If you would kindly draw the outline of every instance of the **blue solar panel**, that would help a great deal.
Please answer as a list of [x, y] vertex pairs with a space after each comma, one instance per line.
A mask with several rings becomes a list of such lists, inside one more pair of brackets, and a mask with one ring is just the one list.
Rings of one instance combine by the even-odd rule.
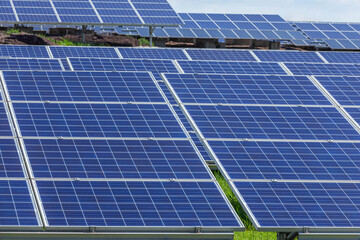
[[13, 105], [22, 136], [35, 137], [142, 137], [181, 138], [186, 137], [178, 122], [167, 105], [108, 104], [80, 104], [64, 103], [60, 104], [52, 103], [13, 103]]
[[311, 62], [318, 63], [324, 63], [322, 59], [314, 52], [304, 52], [284, 51], [254, 51], [255, 55], [262, 61], [275, 62], [300, 62], [313, 63]]
[[0, 136], [4, 136], [11, 137], [13, 136], [13, 134], [11, 130], [11, 128], [9, 124], [9, 120], [7, 116], [8, 116], [7, 111], [5, 107], [4, 103], [0, 103]]
[[360, 108], [345, 108], [345, 109], [358, 124], [360, 124]]
[[353, 77], [331, 76], [319, 76], [315, 78], [326, 88], [326, 89], [338, 102], [339, 104], [343, 105], [356, 106], [360, 106], [360, 77]]
[[172, 60], [188, 60], [187, 56], [184, 53], [182, 49], [178, 49], [154, 48], [118, 48], [118, 49], [121, 54], [123, 58], [145, 59]]
[[[19, 177], [24, 177], [24, 175], [22, 165], [19, 154], [19, 150], [16, 145], [13, 139], [0, 139], [0, 177], [4, 178]], [[0, 221], [0, 226], [1, 224], [1, 219]]]
[[360, 63], [360, 53], [356, 52], [321, 52], [320, 54], [330, 63]]
[[119, 58], [115, 50], [115, 48], [101, 47], [69, 47], [53, 46], [55, 47], [50, 47], [50, 49], [54, 58], [59, 58], [76, 57], [97, 58]]
[[31, 139], [24, 139], [27, 152], [35, 177], [41, 178], [45, 177], [50, 178], [115, 178], [168, 179], [172, 178], [177, 179], [211, 179], [209, 173], [192, 146], [189, 141], [179, 141], [125, 140], [75, 140]]
[[232, 179], [263, 179], [302, 180], [360, 180], [360, 165], [358, 160], [360, 157], [360, 143], [333, 143], [307, 142], [239, 142], [231, 141], [227, 142], [219, 141], [209, 141], [210, 146], [215, 153], [221, 164]]
[[282, 69], [280, 65], [276, 63], [268, 63], [246, 62], [227, 62], [205, 61], [177, 61], [185, 73], [205, 73], [240, 74], [280, 74], [286, 75], [286, 72]]
[[60, 60], [63, 67], [65, 71], [72, 71], [71, 67], [70, 66], [68, 61], [66, 60], [68, 59], [63, 59], [65, 58], [61, 59], [58, 60]]
[[225, 60], [234, 61], [252, 61], [256, 62], [256, 59], [253, 57], [249, 51], [229, 50], [216, 50], [196, 49], [187, 49], [186, 51], [192, 59], [193, 60], [217, 60], [221, 61]]
[[249, 75], [210, 75], [200, 74], [196, 75], [188, 74], [164, 74], [183, 103], [207, 103], [246, 104], [277, 104], [296, 105], [300, 104], [305, 105], [332, 105], [326, 98], [308, 78], [304, 76], [271, 76]]
[[360, 76], [360, 65], [344, 64], [319, 64], [297, 63], [285, 63], [286, 67], [295, 75], [330, 75], [351, 76]]
[[311, 140], [360, 140], [360, 135], [345, 118], [340, 114], [336, 108], [328, 107], [278, 107], [268, 106], [264, 107], [256, 106], [186, 106], [191, 116], [206, 138], [233, 138], [242, 139], [246, 138], [255, 139], [288, 139]]
[[276, 228], [293, 227], [297, 227], [301, 229], [305, 226], [310, 227], [329, 228], [360, 227], [360, 212], [358, 206], [358, 198], [360, 190], [359, 184], [349, 183], [326, 183], [276, 182], [236, 182], [234, 184], [259, 224], [258, 228], [267, 227]]
[[197, 226], [206, 227], [233, 227], [238, 230], [243, 226], [234, 215], [214, 182], [133, 182], [129, 181], [121, 182], [116, 181], [108, 182], [84, 181], [80, 182], [60, 181], [36, 181], [40, 194], [41, 200], [45, 210], [47, 220], [50, 226], [93, 226], [156, 227], [193, 227]]
[[24, 180], [0, 180], [0, 206], [1, 204], [0, 213], [0, 226], [19, 226], [18, 230], [21, 230], [21, 227], [30, 226], [39, 227], [39, 225], [33, 203], [29, 191], [28, 183]]
[[20, 59], [4, 58], [0, 58], [0, 70], [63, 70], [61, 64], [58, 59], [26, 59], [24, 58]]
[[152, 72], [157, 79], [161, 80], [160, 73], [178, 73], [177, 69], [171, 60], [151, 60], [129, 59], [97, 59], [75, 58], [70, 58], [70, 61], [75, 71], [77, 70], [82, 71], [148, 71]]
[[10, 45], [0, 45], [0, 56], [3, 57], [27, 58], [50, 58], [45, 46], [30, 46]]
[[45, 72], [41, 71], [31, 72], [23, 71], [13, 72], [3, 71], [4, 76], [10, 97], [12, 101], [85, 101], [100, 102], [104, 101], [109, 102], [165, 102], [162, 96], [151, 77], [148, 73], [122, 72]]

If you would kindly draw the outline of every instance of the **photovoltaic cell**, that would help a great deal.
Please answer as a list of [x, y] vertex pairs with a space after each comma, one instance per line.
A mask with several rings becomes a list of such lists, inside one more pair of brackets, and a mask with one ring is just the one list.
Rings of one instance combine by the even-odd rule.
[[264, 107], [256, 106], [186, 106], [191, 116], [201, 131], [205, 138], [233, 138], [242, 139], [246, 138], [253, 139], [288, 139], [311, 140], [360, 140], [360, 135], [335, 108], [329, 107], [276, 107], [268, 106]]
[[20, 59], [4, 58], [0, 58], [0, 70], [62, 70], [61, 64], [60, 64], [59, 60], [55, 59], [26, 59], [24, 58]]
[[360, 65], [344, 64], [321, 64], [299, 63], [285, 63], [286, 67], [295, 75], [330, 75], [351, 76], [360, 76]]
[[286, 75], [286, 72], [281, 68], [279, 64], [275, 63], [268, 63], [246, 62], [227, 62], [205, 61], [177, 61], [185, 73], [209, 73], [232, 74], [269, 74], [282, 75], [280, 74]]
[[360, 192], [360, 188], [359, 184], [349, 183], [312, 183], [290, 182], [236, 182], [235, 185], [237, 189], [242, 196], [261, 227], [271, 227], [275, 228], [294, 227], [304, 228], [302, 226], [327, 228], [360, 227], [360, 212], [358, 207], [358, 197]]
[[193, 49], [186, 49], [187, 52], [193, 60], [217, 60], [221, 61], [225, 60], [232, 61], [252, 61], [256, 62], [256, 60], [251, 54], [249, 51], [229, 50], [213, 50]]
[[0, 211], [0, 226], [19, 226], [17, 227], [31, 226], [38, 227], [39, 225], [36, 215], [33, 203], [30, 195], [28, 185], [25, 180], [0, 180], [0, 202], [1, 206]]
[[219, 190], [213, 182], [133, 182], [129, 181], [121, 182], [98, 182], [92, 181], [88, 182], [52, 181], [36, 181], [49, 226], [108, 226], [141, 227], [191, 227], [195, 226], [210, 227], [233, 227], [238, 228], [242, 226], [234, 216]]
[[155, 85], [153, 80], [149, 74], [145, 72], [141, 73], [129, 72], [53, 72], [37, 71], [33, 72], [23, 71], [14, 72], [4, 71], [3, 73], [9, 94], [12, 101], [67, 101], [118, 102], [165, 102], [161, 94]]
[[289, 62], [316, 63], [323, 63], [322, 59], [314, 52], [304, 52], [284, 51], [254, 51], [255, 55], [262, 61], [275, 62]]
[[4, 136], [11, 137], [13, 136], [13, 134], [11, 130], [8, 117], [7, 117], [8, 115], [5, 108], [4, 103], [0, 103], [0, 136]]
[[330, 63], [356, 63], [356, 64], [360, 63], [360, 53], [354, 52], [321, 52], [321, 55]]
[[189, 141], [172, 141], [168, 140], [164, 141], [138, 140], [66, 140], [60, 141], [51, 139], [24, 139], [27, 152], [35, 177], [40, 178], [44, 177], [51, 178], [124, 178], [171, 179], [211, 179], [210, 175], [192, 146]]
[[23, 174], [22, 166], [19, 154], [18, 153], [19, 151], [13, 139], [0, 139], [0, 177], [4, 178], [19, 177], [24, 177], [24, 172]]
[[317, 76], [316, 78], [335, 99], [342, 105], [356, 106], [360, 106], [360, 77], [353, 77], [333, 76]]
[[74, 57], [95, 58], [119, 58], [115, 50], [115, 48], [101, 47], [70, 47], [52, 46], [54, 47], [50, 47], [51, 52], [54, 58], [61, 58]]
[[332, 105], [326, 98], [306, 76], [279, 76], [243, 75], [195, 74], [164, 74], [183, 103], [206, 103], [247, 104], [267, 104], [306, 105]]
[[360, 124], [360, 108], [345, 108], [345, 109], [352, 117], [353, 118], [354, 118], [357, 123]]
[[31, 46], [11, 45], [0, 45], [0, 56], [3, 57], [25, 58], [50, 58], [45, 46]]
[[186, 137], [182, 129], [167, 105], [107, 104], [80, 104], [64, 103], [60, 104], [52, 103], [12, 103], [21, 132], [22, 136], [31, 137], [131, 137], [137, 137], [182, 138]]
[[159, 49], [153, 48], [118, 48], [118, 49], [121, 54], [123, 58], [147, 59], [151, 59], [174, 60], [188, 60], [187, 56], [184, 53], [182, 49], [175, 49], [157, 48]]
[[360, 163], [358, 160], [360, 157], [360, 144], [356, 143], [333, 143], [307, 142], [239, 142], [231, 141], [227, 142], [221, 141], [209, 141], [210, 146], [225, 169], [232, 179], [245, 179], [249, 180], [263, 179], [302, 180], [335, 180], [339, 181], [344, 180], [360, 180]]

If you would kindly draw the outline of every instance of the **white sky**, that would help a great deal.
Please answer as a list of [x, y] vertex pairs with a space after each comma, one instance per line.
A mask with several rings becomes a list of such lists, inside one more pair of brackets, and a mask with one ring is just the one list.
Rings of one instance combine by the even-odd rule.
[[360, 0], [168, 0], [177, 12], [196, 12], [219, 13], [242, 13], [265, 14], [278, 14], [287, 20], [302, 21], [321, 21], [344, 22], [360, 22]]

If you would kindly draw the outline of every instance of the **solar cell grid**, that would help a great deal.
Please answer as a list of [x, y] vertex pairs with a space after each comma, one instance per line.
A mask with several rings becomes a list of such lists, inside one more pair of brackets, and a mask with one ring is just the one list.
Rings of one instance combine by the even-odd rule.
[[7, 111], [4, 104], [0, 102], [0, 136], [12, 137], [13, 135], [9, 122]]
[[179, 59], [186, 60], [188, 59], [186, 55], [184, 53], [182, 49], [169, 49], [161, 48], [157, 49], [143, 48], [118, 48], [118, 49], [121, 54], [123, 58], [138, 59], [153, 59], [174, 60]]
[[13, 105], [22, 136], [31, 137], [110, 137], [134, 137], [147, 138], [151, 137], [160, 138], [184, 138], [186, 137], [182, 129], [167, 105], [107, 104], [82, 104], [64, 103], [60, 104], [54, 103], [13, 103]]
[[286, 75], [286, 72], [282, 69], [280, 65], [276, 63], [268, 63], [246, 62], [227, 62], [205, 61], [177, 61], [185, 73], [211, 73], [234, 74], [273, 74], [280, 75], [282, 74]]
[[212, 227], [231, 227], [239, 229], [242, 225], [235, 217], [216, 186], [213, 182], [133, 182], [129, 181], [123, 182], [94, 182], [36, 181], [39, 190], [42, 203], [50, 226], [99, 226], [166, 227], [191, 227], [195, 226]]
[[35, 58], [29, 59], [21, 58], [17, 59], [11, 58], [0, 58], [0, 70], [62, 70], [62, 67], [60, 62], [56, 59], [33, 59]]
[[65, 101], [114, 102], [165, 102], [161, 94], [157, 88], [153, 80], [149, 74], [145, 72], [61, 72], [30, 72], [26, 71], [20, 72], [16, 72], [4, 71], [3, 74], [11, 100], [14, 101]]
[[225, 60], [232, 61], [252, 61], [256, 62], [256, 60], [251, 54], [249, 51], [228, 50], [213, 50], [193, 49], [187, 49], [186, 51], [190, 56], [192, 60], [217, 60], [221, 61]]
[[348, 180], [353, 180], [355, 181], [360, 179], [360, 163], [358, 160], [360, 157], [360, 145], [357, 143], [333, 143], [307, 142], [237, 142], [209, 141], [210, 146], [217, 156], [221, 164], [232, 179], [242, 179], [253, 180], [257, 179], [308, 180], [314, 181], [319, 180], [335, 180], [339, 181]]
[[61, 58], [74, 57], [95, 58], [119, 58], [115, 50], [115, 48], [99, 47], [69, 47], [53, 46], [55, 47], [50, 47], [51, 52], [54, 58]]
[[190, 74], [165, 74], [166, 78], [169, 82], [182, 102], [185, 103], [196, 103], [201, 104], [206, 103], [247, 104], [267, 104], [306, 105], [330, 105], [330, 103], [326, 98], [306, 76], [278, 76], [244, 75], [221, 75], [215, 74], [211, 75], [205, 74], [200, 74], [196, 75]]
[[284, 107], [266, 106], [262, 107], [258, 106], [197, 106], [191, 105], [186, 108], [204, 136], [205, 138], [252, 139], [278, 139], [319, 140], [360, 140], [360, 135], [344, 117], [340, 114], [336, 108], [328, 107]]
[[346, 111], [350, 114], [353, 119], [355, 119], [355, 120], [360, 126], [360, 108], [345, 108]]
[[347, 183], [298, 183], [284, 182], [278, 183], [256, 182], [236, 182], [235, 185], [259, 223], [260, 227], [296, 227], [303, 228], [304, 224], [308, 227], [337, 228], [347, 227], [351, 228], [360, 226], [359, 222], [360, 214], [358, 206], [359, 184]]
[[31, 46], [11, 45], [0, 45], [0, 56], [3, 57], [27, 58], [50, 58], [45, 46]]
[[138, 140], [61, 140], [63, 141], [44, 139], [24, 139], [27, 152], [35, 177], [40, 178], [102, 178], [151, 179], [211, 179], [207, 170], [191, 145], [189, 141], [174, 141], [168, 140], [164, 141]]
[[20, 159], [20, 157], [18, 153], [19, 151], [13, 139], [0, 139], [0, 177], [3, 178], [20, 177], [20, 178], [24, 177], [24, 175], [22, 167], [22, 163]]
[[331, 76], [317, 76], [316, 78], [335, 99], [342, 105], [356, 106], [360, 106], [360, 77], [353, 77]]
[[284, 51], [254, 51], [255, 55], [262, 61], [275, 62], [301, 62], [312, 63], [310, 62], [319, 63], [323, 63], [322, 59], [314, 52], [304, 52]]
[[360, 53], [354, 52], [320, 52], [321, 55], [330, 63], [360, 63]]
[[330, 75], [351, 76], [360, 76], [360, 65], [348, 64], [322, 64], [300, 63], [285, 63], [286, 67], [295, 75]]

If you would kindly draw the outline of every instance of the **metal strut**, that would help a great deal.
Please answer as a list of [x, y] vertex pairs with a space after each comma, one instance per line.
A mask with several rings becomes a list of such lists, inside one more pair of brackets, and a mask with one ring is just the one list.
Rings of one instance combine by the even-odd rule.
[[82, 25], [82, 42], [85, 42], [85, 37], [86, 33], [87, 25]]
[[295, 238], [299, 236], [299, 233], [298, 232], [286, 233], [282, 232], [278, 232], [277, 235], [277, 240], [292, 240], [297, 239]]
[[153, 43], [153, 34], [156, 27], [154, 26], [149, 26], [149, 37], [150, 41], [149, 42], [149, 46], [152, 47]]

